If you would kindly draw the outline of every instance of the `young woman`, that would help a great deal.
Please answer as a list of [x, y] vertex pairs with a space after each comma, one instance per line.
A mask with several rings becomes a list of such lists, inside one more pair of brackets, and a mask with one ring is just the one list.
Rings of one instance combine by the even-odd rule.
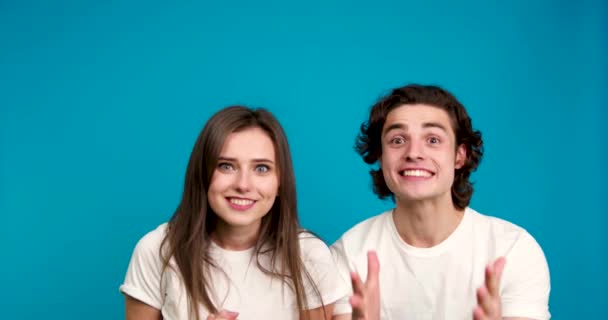
[[197, 140], [189, 160], [182, 199], [171, 220], [145, 235], [136, 245], [123, 286], [119, 289], [126, 295], [126, 319], [306, 319], [311, 320], [331, 318], [334, 302], [348, 294], [350, 285], [340, 278], [328, 248], [320, 239], [301, 229], [298, 221], [295, 180], [288, 143], [283, 129], [273, 115], [265, 110], [234, 106], [219, 111], [208, 121]]

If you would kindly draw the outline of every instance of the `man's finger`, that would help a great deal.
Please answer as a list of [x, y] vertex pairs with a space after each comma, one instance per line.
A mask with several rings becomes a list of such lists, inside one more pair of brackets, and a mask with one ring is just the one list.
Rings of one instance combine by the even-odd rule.
[[356, 295], [363, 295], [365, 290], [365, 286], [360, 278], [360, 276], [355, 272], [351, 272], [351, 280], [353, 292]]
[[494, 264], [494, 271], [497, 277], [498, 283], [500, 283], [500, 280], [506, 263], [506, 259], [503, 257], [501, 257], [497, 259]]
[[482, 285], [477, 291], [477, 296], [478, 306], [483, 310], [485, 315], [492, 315], [494, 312], [493, 307], [494, 309], [492, 298], [489, 293], [486, 287]]
[[494, 295], [497, 285], [497, 280], [494, 273], [494, 264], [492, 263], [488, 265], [487, 265], [485, 269], [485, 280], [484, 285], [487, 289], [487, 290], [490, 294]]
[[476, 320], [486, 320], [487, 318], [484, 312], [481, 307], [477, 306], [473, 313], [473, 319]]
[[236, 320], [239, 313], [237, 312], [230, 311], [226, 310], [219, 311], [218, 318], [222, 319], [231, 320]]
[[486, 268], [486, 285], [490, 294], [495, 297], [498, 297], [499, 295], [500, 278], [505, 264], [505, 260], [502, 256]]
[[366, 281], [367, 286], [371, 284], [376, 286], [378, 282], [380, 266], [379, 261], [377, 255], [375, 251], [369, 251], [367, 255], [368, 265], [368, 271]]
[[353, 320], [364, 319], [365, 317], [366, 312], [365, 307], [366, 307], [364, 302], [361, 296], [359, 295], [353, 295], [349, 300], [349, 302], [352, 308], [352, 318]]

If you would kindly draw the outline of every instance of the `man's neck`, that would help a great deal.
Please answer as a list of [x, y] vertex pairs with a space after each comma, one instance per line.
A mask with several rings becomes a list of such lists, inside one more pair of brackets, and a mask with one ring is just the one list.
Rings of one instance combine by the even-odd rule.
[[449, 237], [458, 226], [464, 214], [464, 210], [457, 209], [453, 204], [450, 197], [449, 201], [397, 201], [397, 206], [394, 211], [392, 216], [397, 230], [400, 236], [405, 242], [414, 247], [429, 248], [437, 245]]

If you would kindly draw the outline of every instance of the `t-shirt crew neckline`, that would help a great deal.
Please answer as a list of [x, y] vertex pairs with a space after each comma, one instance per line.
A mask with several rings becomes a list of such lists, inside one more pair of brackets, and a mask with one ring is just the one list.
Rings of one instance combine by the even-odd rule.
[[462, 234], [466, 232], [466, 226], [470, 225], [471, 217], [471, 213], [468, 207], [464, 209], [463, 217], [454, 231], [444, 240], [435, 246], [428, 248], [415, 247], [404, 241], [400, 236], [398, 232], [393, 218], [394, 210], [391, 210], [387, 216], [386, 222], [395, 241], [400, 244], [399, 247], [406, 253], [413, 256], [424, 257], [435, 257], [441, 254], [461, 237]]
[[217, 253], [220, 256], [229, 261], [233, 261], [250, 260], [253, 254], [255, 249], [255, 245], [249, 248], [242, 250], [233, 250], [225, 249], [220, 246], [214, 241], [212, 239], [210, 246], [211, 252]]

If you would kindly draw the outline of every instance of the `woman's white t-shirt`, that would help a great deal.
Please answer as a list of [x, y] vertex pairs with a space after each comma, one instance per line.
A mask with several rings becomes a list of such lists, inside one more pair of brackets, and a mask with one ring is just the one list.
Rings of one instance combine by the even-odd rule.
[[[295, 294], [289, 285], [280, 279], [263, 273], [256, 261], [253, 248], [242, 251], [233, 251], [225, 250], [213, 243], [210, 248], [211, 257], [224, 272], [210, 267], [212, 287], [211, 298], [217, 309], [238, 312], [240, 320], [255, 319], [298, 319], [299, 315]], [[186, 289], [176, 267], [162, 270], [162, 261], [159, 253], [161, 243], [167, 232], [166, 222], [143, 237], [138, 243], [133, 253], [124, 282], [120, 287], [121, 292], [160, 310], [165, 320], [188, 319], [189, 310]], [[302, 259], [307, 270], [321, 295], [322, 302], [305, 276], [304, 281], [307, 298], [307, 309], [314, 309], [334, 302], [347, 296], [351, 286], [340, 277], [329, 249], [321, 240], [304, 231], [300, 236], [300, 243]], [[204, 306], [200, 304], [199, 311], [200, 319], [206, 319], [209, 313]], [[260, 255], [261, 264], [269, 268], [269, 258], [265, 255]]]

